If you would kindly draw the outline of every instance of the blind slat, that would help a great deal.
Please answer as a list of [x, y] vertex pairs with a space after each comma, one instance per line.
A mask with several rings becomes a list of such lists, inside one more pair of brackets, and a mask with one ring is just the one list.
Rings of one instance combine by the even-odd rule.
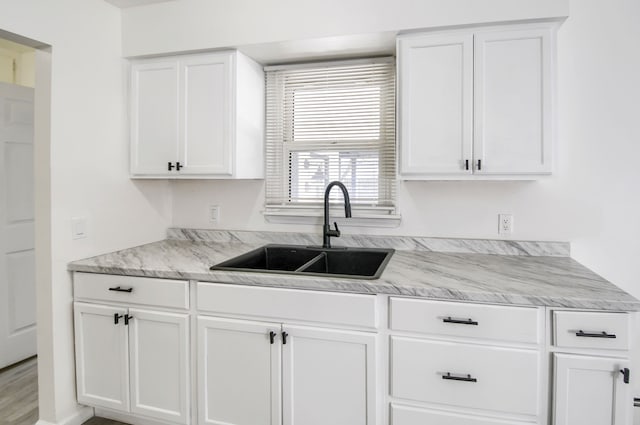
[[[379, 62], [370, 61], [334, 64], [330, 66], [323, 64], [313, 64], [303, 67], [268, 69], [266, 73], [267, 139], [267, 167], [266, 208], [307, 208], [322, 205], [326, 185], [333, 180], [341, 180], [347, 187], [354, 207], [362, 207], [387, 215], [395, 210], [396, 186], [395, 109], [395, 66], [393, 61], [386, 58]], [[338, 193], [332, 193], [332, 200], [342, 200]]]

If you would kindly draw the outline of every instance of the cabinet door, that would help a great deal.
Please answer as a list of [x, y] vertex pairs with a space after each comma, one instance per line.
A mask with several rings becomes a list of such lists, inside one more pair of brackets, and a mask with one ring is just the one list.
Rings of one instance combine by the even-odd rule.
[[131, 412], [143, 415], [182, 424], [189, 423], [190, 390], [189, 367], [189, 326], [188, 315], [129, 309], [129, 338], [130, 352]]
[[169, 59], [160, 61], [156, 60], [140, 62], [132, 64], [131, 81], [131, 175], [167, 175], [176, 174], [176, 170], [168, 171], [168, 163], [175, 163], [178, 159], [179, 102], [178, 95], [178, 61]]
[[[199, 316], [198, 321], [198, 386], [199, 424], [232, 425], [279, 425], [281, 421], [281, 353], [280, 324], [206, 317]], [[272, 331], [274, 336], [271, 341], [270, 335]]]
[[[122, 318], [127, 313], [127, 309], [80, 303], [74, 303], [74, 313], [76, 361], [77, 396], [79, 402], [87, 405], [108, 408], [129, 412], [129, 385], [128, 348], [127, 329]], [[117, 324], [114, 317], [118, 317]]]
[[474, 113], [474, 162], [475, 172], [481, 174], [537, 174], [551, 172], [552, 105], [551, 92], [551, 58], [551, 28], [526, 30], [496, 31], [475, 34]]
[[[399, 44], [399, 76], [400, 100], [399, 104], [400, 132], [401, 174], [406, 177], [425, 175], [458, 175], [471, 173], [472, 148], [472, 126], [473, 36], [470, 34], [448, 35], [433, 35], [400, 39]], [[467, 170], [467, 159], [470, 165]]]
[[180, 150], [181, 174], [213, 174], [232, 175], [231, 143], [233, 138], [231, 122], [233, 111], [232, 87], [236, 83], [232, 82], [233, 53], [220, 53], [218, 54], [198, 55], [181, 60], [181, 103], [183, 107], [180, 135]]
[[631, 394], [630, 385], [623, 382], [623, 376], [620, 370], [628, 366], [628, 362], [623, 360], [611, 358], [582, 356], [565, 354], [554, 354], [554, 360], [555, 388], [554, 425], [622, 425], [629, 424], [631, 420], [631, 414], [630, 410], [633, 405]]
[[376, 425], [376, 385], [375, 334], [302, 327], [285, 325], [282, 331], [287, 334], [283, 349], [283, 425]]

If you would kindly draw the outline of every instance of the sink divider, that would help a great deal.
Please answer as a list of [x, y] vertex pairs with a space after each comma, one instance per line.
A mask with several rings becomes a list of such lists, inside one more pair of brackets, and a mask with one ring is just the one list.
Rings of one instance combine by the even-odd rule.
[[311, 266], [322, 259], [327, 257], [327, 256], [326, 252], [322, 252], [296, 269], [295, 272], [302, 272], [307, 268]]

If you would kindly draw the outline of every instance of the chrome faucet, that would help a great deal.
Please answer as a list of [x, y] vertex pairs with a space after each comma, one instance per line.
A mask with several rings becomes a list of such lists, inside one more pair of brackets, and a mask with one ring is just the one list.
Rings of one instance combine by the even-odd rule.
[[331, 248], [330, 237], [340, 237], [340, 232], [337, 223], [334, 221], [335, 230], [331, 229], [331, 225], [329, 223], [329, 195], [333, 186], [338, 186], [342, 191], [344, 199], [345, 217], [350, 218], [351, 216], [351, 207], [349, 195], [347, 189], [344, 184], [339, 181], [334, 181], [329, 183], [326, 189], [324, 199], [324, 214], [323, 237], [323, 248]]

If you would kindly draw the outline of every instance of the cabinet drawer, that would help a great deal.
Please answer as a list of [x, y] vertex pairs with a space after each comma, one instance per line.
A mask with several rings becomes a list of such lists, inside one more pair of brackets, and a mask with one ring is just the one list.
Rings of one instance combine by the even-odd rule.
[[554, 345], [558, 347], [575, 348], [583, 348], [625, 350], [629, 350], [629, 315], [625, 313], [615, 313], [568, 311], [553, 311], [553, 325]]
[[198, 283], [198, 311], [219, 314], [227, 314], [265, 318], [275, 320], [301, 321], [352, 326], [370, 328], [376, 328], [377, 324], [376, 303], [376, 297], [372, 295], [344, 294], [338, 293], [259, 287], [228, 284]]
[[474, 416], [469, 416], [452, 412], [434, 411], [405, 406], [391, 405], [391, 416], [393, 425], [423, 425], [427, 424], [448, 425], [526, 425], [531, 423], [526, 423], [511, 421], [506, 421], [503, 419], [497, 419]]
[[132, 304], [140, 304], [164, 307], [185, 309], [189, 308], [189, 289], [187, 281], [100, 274], [82, 273], [75, 272], [74, 277], [74, 299], [79, 300], [92, 300]]
[[529, 415], [538, 414], [539, 398], [539, 369], [540, 357], [538, 351], [511, 349], [434, 341], [429, 341], [398, 337], [391, 337], [391, 395], [398, 398], [416, 401]]
[[526, 343], [535, 343], [540, 342], [542, 317], [541, 310], [537, 308], [502, 306], [435, 301], [392, 297], [390, 301], [390, 328], [395, 331], [403, 331], [448, 336], [477, 338]]

